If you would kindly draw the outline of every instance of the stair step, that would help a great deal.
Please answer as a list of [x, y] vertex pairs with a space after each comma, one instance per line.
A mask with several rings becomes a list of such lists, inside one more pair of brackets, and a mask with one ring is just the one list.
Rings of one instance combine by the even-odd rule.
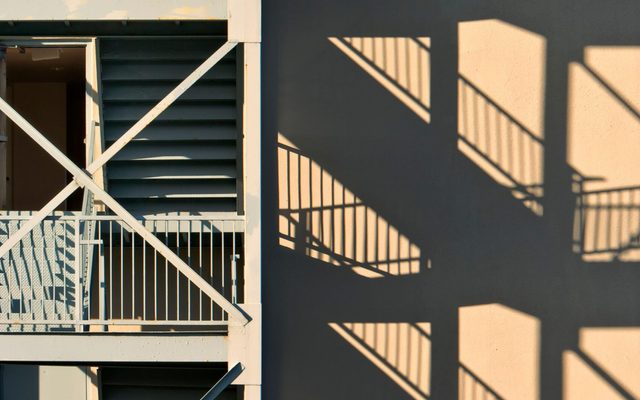
[[141, 162], [135, 161], [112, 163], [107, 170], [109, 180], [145, 180], [200, 179], [236, 179], [236, 173], [235, 160], [228, 162], [213, 162], [208, 160], [202, 161], [193, 161], [188, 161], [171, 162], [161, 161], [145, 161]]
[[[155, 119], [159, 121], [204, 121], [235, 120], [237, 116], [235, 102], [227, 103], [184, 103], [176, 103], [171, 106]], [[153, 104], [141, 104], [137, 103], [123, 104], [118, 103], [105, 106], [103, 110], [103, 116], [106, 124], [113, 121], [132, 121], [136, 122], [146, 114], [153, 106]]]
[[236, 198], [235, 181], [216, 181], [214, 185], [211, 180], [192, 180], [179, 182], [169, 181], [114, 181], [110, 182], [110, 192], [114, 198], [178, 198], [182, 199], [191, 198]]
[[[161, 61], [147, 60], [118, 60], [103, 62], [102, 67], [102, 81], [109, 84], [120, 81], [127, 82], [142, 82], [140, 81], [174, 83], [174, 87], [183, 80], [197, 68], [206, 57], [194, 61], [174, 60]], [[236, 76], [236, 67], [235, 62], [232, 58], [228, 57], [219, 62], [200, 78], [199, 83], [206, 82], [223, 82], [234, 83]]]
[[119, 199], [120, 202], [127, 210], [136, 215], [157, 214], [155, 213], [166, 214], [173, 214], [186, 211], [194, 213], [205, 212], [235, 212], [237, 208], [237, 199], [232, 196], [227, 198], [145, 198]]
[[[155, 121], [147, 127], [132, 140], [135, 141], [145, 141], [149, 140], [160, 141], [164, 140], [168, 141], [221, 140], [235, 140], [238, 136], [235, 119], [232, 121]], [[110, 144], [121, 137], [134, 124], [128, 121], [112, 121], [105, 127], [105, 141]]]
[[[164, 98], [169, 92], [175, 88], [176, 83], [172, 82], [148, 82], [137, 80], [136, 81], [112, 82], [104, 87], [102, 95], [104, 104], [125, 101], [152, 101], [156, 102]], [[195, 84], [180, 97], [179, 100], [199, 101], [208, 100], [235, 100], [237, 92], [235, 81], [227, 82], [216, 82], [202, 81]]]
[[[187, 39], [181, 38], [165, 38], [161, 39], [162, 43], [158, 43], [159, 39], [151, 38], [118, 38], [114, 39], [105, 39], [101, 40], [101, 60], [176, 60], [203, 60], [224, 44], [224, 40], [217, 38], [191, 38]], [[235, 57], [235, 52], [231, 52], [228, 57], [232, 58]]]
[[223, 145], [215, 143], [203, 143], [197, 146], [182, 143], [160, 142], [145, 143], [138, 142], [129, 144], [113, 157], [113, 161], [129, 161], [162, 160], [166, 161], [189, 160], [234, 160], [236, 156], [236, 150], [235, 143]]

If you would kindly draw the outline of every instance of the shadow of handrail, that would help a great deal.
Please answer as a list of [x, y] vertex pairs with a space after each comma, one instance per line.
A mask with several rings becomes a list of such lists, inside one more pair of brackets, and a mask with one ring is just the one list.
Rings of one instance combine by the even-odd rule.
[[330, 323], [329, 326], [405, 391], [412, 398], [416, 400], [426, 400], [430, 398], [430, 375], [431, 369], [430, 362], [431, 347], [430, 338], [426, 330], [417, 323], [393, 323], [346, 322], [342, 323]]
[[619, 396], [625, 400], [637, 400], [637, 398], [635, 397], [621, 384], [603, 368], [595, 361], [580, 349], [576, 348], [573, 351], [591, 370], [607, 383], [609, 387], [615, 390]]
[[[431, 395], [431, 387], [430, 378], [432, 369], [431, 364], [431, 324], [418, 322], [410, 323], [396, 322], [392, 323], [382, 322], [344, 322], [342, 323], [329, 323], [330, 327], [392, 380], [400, 386], [411, 398], [419, 400], [428, 400]], [[485, 399], [490, 400], [505, 400], [491, 386], [469, 369], [466, 365], [459, 363], [459, 400]]]
[[383, 86], [393, 94], [405, 105], [423, 119], [426, 123], [430, 123], [430, 39], [425, 37], [329, 37], [330, 41]]
[[279, 175], [279, 241], [280, 245], [300, 252], [310, 257], [341, 267], [348, 267], [358, 274], [371, 278], [412, 274], [418, 273], [425, 262], [419, 247], [394, 227], [376, 211], [364, 202], [307, 155], [280, 135], [278, 145]]
[[497, 393], [485, 382], [468, 368], [464, 364], [460, 363], [459, 366], [459, 400], [472, 400], [476, 399], [491, 400], [505, 400]]
[[512, 195], [537, 215], [542, 216], [544, 140], [532, 132], [507, 111], [463, 75], [459, 75], [459, 96], [458, 149], [480, 167], [498, 183], [510, 190]]

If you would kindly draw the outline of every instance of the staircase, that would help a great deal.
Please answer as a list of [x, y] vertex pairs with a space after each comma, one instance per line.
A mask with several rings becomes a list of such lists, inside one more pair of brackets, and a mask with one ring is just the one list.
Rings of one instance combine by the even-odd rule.
[[[106, 167], [108, 192], [125, 207], [134, 213], [147, 214], [170, 212], [237, 211], [238, 145], [239, 118], [236, 73], [236, 52], [232, 51], [112, 159]], [[221, 38], [105, 38], [100, 41], [101, 86], [105, 148], [114, 142], [223, 43]]]
[[[105, 367], [101, 368], [102, 393], [105, 399], [146, 399], [163, 400], [186, 399], [200, 399], [227, 370], [226, 364], [209, 364], [208, 368], [196, 367], [180, 367], [174, 366], [169, 368], [157, 367]], [[238, 386], [230, 386], [218, 396], [216, 400], [239, 400]]]

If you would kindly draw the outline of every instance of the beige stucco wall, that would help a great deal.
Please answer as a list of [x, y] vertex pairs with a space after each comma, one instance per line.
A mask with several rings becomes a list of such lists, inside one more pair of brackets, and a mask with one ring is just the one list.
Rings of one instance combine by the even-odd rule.
[[[472, 4], [423, 6], [426, 14], [436, 9], [451, 18], [450, 30], [443, 35], [433, 18], [414, 29], [376, 29], [376, 24], [326, 30], [326, 46], [307, 36], [329, 60], [315, 69], [308, 64], [309, 55], [292, 41], [287, 48], [305, 52], [301, 56], [281, 50], [278, 59], [294, 62], [279, 81], [287, 94], [280, 97], [270, 143], [277, 148], [272, 165], [277, 166], [278, 244], [285, 255], [276, 257], [298, 274], [323, 278], [333, 296], [340, 286], [346, 293], [337, 307], [326, 306], [327, 326], [388, 383], [409, 399], [450, 398], [455, 390], [458, 399], [619, 399], [640, 397], [640, 335], [637, 325], [638, 299], [628, 280], [639, 279], [640, 177], [638, 158], [640, 138], [640, 49], [633, 45], [577, 45], [570, 51], [567, 42], [588, 42], [589, 27], [569, 22], [551, 33], [542, 12], [534, 17], [515, 6], [501, 17], [473, 17]], [[439, 352], [456, 355], [458, 374], [444, 393]], [[454, 344], [443, 351], [432, 337], [438, 331], [440, 310], [449, 305], [455, 323], [439, 330]], [[306, 88], [293, 72], [305, 65], [317, 86]], [[562, 206], [557, 204], [560, 174], [573, 179], [562, 188]], [[455, 119], [456, 132], [442, 130], [442, 120]], [[331, 321], [332, 315], [342, 314], [345, 307], [355, 318]], [[437, 45], [453, 37], [456, 43], [437, 52]], [[443, 99], [455, 99], [456, 108], [443, 108]], [[598, 27], [621, 33], [633, 27]], [[459, 227], [455, 235], [446, 236], [452, 225]], [[442, 143], [455, 143], [455, 155]], [[324, 310], [321, 294], [314, 305]], [[325, 86], [336, 95], [323, 97]], [[377, 285], [365, 280], [384, 277]], [[356, 273], [351, 279], [336, 271]], [[518, 242], [522, 236], [534, 249]], [[446, 91], [440, 83], [450, 78]], [[606, 39], [615, 44], [615, 32]]]

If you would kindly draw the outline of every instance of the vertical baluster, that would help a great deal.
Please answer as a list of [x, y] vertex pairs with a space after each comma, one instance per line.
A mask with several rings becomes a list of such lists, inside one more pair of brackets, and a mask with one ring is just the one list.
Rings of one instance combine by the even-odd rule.
[[80, 251], [80, 221], [79, 217], [74, 218], [75, 225], [74, 232], [75, 238], [74, 236], [75, 250], [74, 255], [75, 289], [76, 295], [75, 306], [76, 331], [80, 331], [81, 307], [82, 309], [83, 300], [80, 277], [81, 262]]
[[120, 319], [124, 319], [124, 309], [123, 305], [124, 291], [124, 235], [124, 230], [123, 223], [119, 221], [120, 225]]
[[143, 308], [142, 315], [143, 320], [145, 321], [147, 320], [146, 303], [146, 286], [147, 288], [146, 279], [146, 272], [147, 268], [146, 263], [146, 239], [143, 238], [142, 247], [142, 269], [143, 267], [142, 275], [143, 295], [142, 304]]
[[[45, 275], [47, 271], [45, 271], [46, 264], [40, 271], [41, 296], [42, 314], [42, 315], [45, 320], [47, 319], [46, 306], [46, 302], [45, 300], [47, 296], [46, 297], [45, 284]], [[29, 235], [33, 235], [32, 231]], [[33, 251], [32, 249], [32, 253], [33, 255]]]
[[[52, 298], [54, 318], [57, 318], [57, 303], [56, 299], [57, 293], [57, 277], [55, 264], [52, 264], [50, 268], [51, 268], [52, 285], [53, 286], [52, 293]], [[52, 225], [53, 233], [52, 235], [54, 243], [53, 247], [57, 250], [57, 240], [56, 236], [57, 226], [57, 220], [54, 218], [52, 221]], [[67, 260], [66, 245], [63, 245], [63, 255], [62, 253], [63, 261], [63, 265], [67, 265]], [[46, 220], [42, 222], [41, 228], [43, 235], [43, 241], [46, 236], [44, 232]], [[64, 293], [64, 287], [63, 290]]]
[[[199, 252], [198, 250], [199, 256], [199, 270], [200, 276], [204, 278], [203, 274], [202, 253], [203, 249], [202, 242], [202, 237], [203, 231], [202, 226], [205, 221], [201, 220], [199, 222]], [[200, 301], [199, 314], [199, 320], [202, 321], [203, 319], [203, 302], [204, 304], [203, 298], [202, 291], [203, 290], [199, 289], [199, 297]]]
[[[104, 256], [105, 256], [104, 246], [104, 242], [102, 238], [102, 221], [97, 221], [98, 229], [98, 252], [99, 250], [98, 259], [98, 276], [99, 282], [98, 286], [99, 296], [99, 302], [98, 309], [99, 307], [98, 317], [100, 320], [105, 321], [107, 317], [106, 306], [106, 295], [105, 272]], [[104, 324], [102, 329], [104, 331]]]
[[[89, 269], [93, 267], [92, 262], [94, 260], [88, 260], [89, 252], [89, 248], [93, 249], [94, 244], [85, 243], [81, 248], [81, 271], [80, 269], [83, 294], [86, 287], [86, 315], [85, 312], [85, 302], [82, 303], [83, 313], [82, 312], [83, 319], [90, 319], [90, 307], [92, 295], [91, 288], [91, 282], [89, 282]], [[88, 226], [93, 222], [87, 219], [91, 217], [82, 217], [81, 223], [84, 227], [83, 231], [88, 231]], [[94, 240], [93, 237], [82, 235], [80, 240]], [[86, 269], [85, 266], [85, 260], [86, 262]], [[98, 229], [96, 226], [94, 229]]]
[[[154, 257], [153, 265], [154, 277], [154, 289], [153, 293], [154, 299], [154, 320], [158, 320], [158, 274], [157, 255], [157, 251], [153, 247]], [[157, 237], [157, 222], [155, 219], [153, 222], [153, 232]]]
[[113, 274], [113, 221], [109, 219], [109, 315], [109, 319], [113, 319], [113, 289], [114, 285]]
[[[11, 291], [11, 286], [9, 286], [9, 311], [13, 314], [14, 310], [13, 309], [14, 300], [13, 299], [13, 295]], [[10, 258], [9, 261], [9, 281], [11, 281], [11, 271], [16, 268], [16, 264], [15, 261]], [[16, 299], [18, 306], [22, 308], [22, 305], [20, 301], [20, 297]], [[22, 314], [21, 309], [18, 309], [18, 319], [21, 319]], [[16, 278], [16, 284], [18, 284], [18, 295], [19, 297], [20, 295], [20, 284], [19, 286], [18, 281]], [[18, 276], [17, 271], [17, 269], [14, 275]], [[13, 318], [13, 316], [10, 317]]]
[[[189, 268], [193, 269], [191, 259], [191, 233], [192, 231], [191, 220], [187, 220], [188, 225], [187, 248], [187, 256], [188, 264]], [[192, 285], [191, 281], [187, 279], [187, 294], [188, 320], [191, 321], [191, 285]]]
[[[168, 279], [168, 261], [166, 257], [165, 258], [165, 320], [167, 320], [168, 322], [169, 316], [169, 297], [168, 292], [169, 288]], [[168, 246], [169, 242], [168, 237], [168, 227], [169, 221], [165, 219], [165, 246], [169, 247]]]
[[[180, 274], [178, 269], [174, 268], [176, 271], [176, 296], [177, 320], [180, 320]], [[176, 219], [176, 246], [177, 250], [176, 251], [178, 256], [180, 256], [180, 221]]]
[[[221, 236], [221, 292], [224, 297], [226, 295], [225, 290], [225, 261], [224, 257], [225, 249], [224, 243], [225, 229], [225, 221], [221, 219], [221, 230], [220, 228]], [[221, 310], [221, 316], [223, 321], [226, 320], [226, 312], [223, 310]]]
[[[210, 234], [210, 250], [209, 248], [210, 256], [210, 284], [214, 287], [214, 260], [213, 251], [214, 243], [213, 239], [214, 233], [214, 225], [215, 221], [211, 220], [209, 224]], [[214, 303], [209, 297], [207, 301], [210, 306], [210, 319], [213, 320], [214, 318]]]
[[231, 262], [231, 266], [232, 270], [231, 271], [232, 298], [231, 300], [233, 304], [237, 303], [237, 266], [236, 243], [236, 221], [232, 221], [232, 247]]
[[37, 318], [38, 319], [44, 319], [44, 315], [41, 311], [41, 315], [36, 316], [34, 312], [35, 296], [35, 291], [34, 287], [35, 283], [34, 266], [34, 263], [29, 263], [29, 280], [28, 280], [30, 288], [31, 294], [31, 298], [29, 302], [29, 313], [31, 319]]
[[131, 260], [130, 264], [131, 272], [131, 319], [135, 319], [135, 307], [136, 303], [135, 299], [136, 295], [135, 284], [135, 271], [136, 267], [135, 252], [135, 238], [136, 234], [134, 230], [131, 233]]

